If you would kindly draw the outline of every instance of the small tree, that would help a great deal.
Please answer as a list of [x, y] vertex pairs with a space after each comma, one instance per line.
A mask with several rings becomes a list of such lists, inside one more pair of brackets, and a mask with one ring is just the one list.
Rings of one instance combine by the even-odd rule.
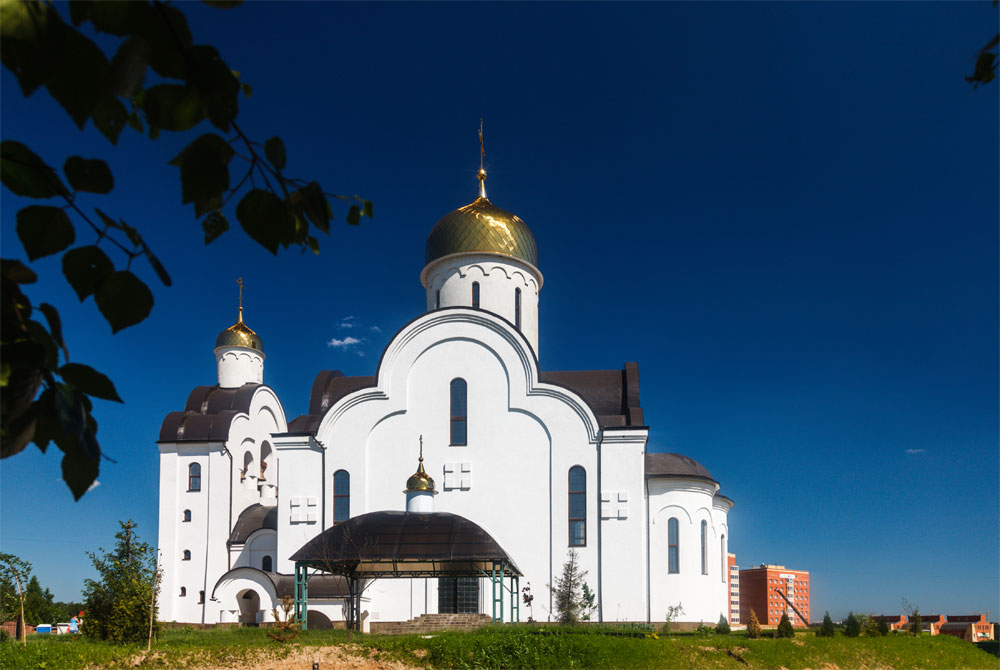
[[18, 639], [26, 645], [26, 638], [24, 624], [24, 616], [26, 593], [31, 569], [31, 564], [11, 554], [0, 553], [0, 579], [10, 585], [10, 591], [7, 598], [13, 600], [17, 606], [17, 623], [16, 630]]
[[731, 628], [729, 622], [724, 614], [720, 614], [719, 622], [717, 624], [714, 631], [718, 634], [722, 634], [727, 635], [731, 633]]
[[794, 638], [794, 629], [787, 613], [783, 613], [777, 628], [776, 637], [781, 638]]
[[533, 605], [532, 605], [534, 597], [531, 591], [531, 586], [529, 581], [526, 586], [522, 588], [522, 592], [521, 595], [523, 604], [529, 609], [529, 613], [528, 622], [530, 623], [534, 622], [533, 615]]
[[878, 621], [877, 630], [879, 636], [887, 636], [890, 630], [889, 626], [887, 622], [883, 617]]
[[593, 609], [594, 603], [594, 597], [585, 582], [585, 578], [588, 572], [580, 569], [576, 550], [570, 550], [561, 575], [555, 579], [555, 587], [551, 587], [555, 596], [555, 607], [559, 622], [566, 624], [575, 624], [582, 620], [588, 619]]
[[861, 625], [858, 619], [851, 610], [845, 622], [845, 635], [848, 637], [858, 637], [861, 632]]
[[664, 634], [670, 634], [671, 630], [671, 624], [675, 621], [677, 617], [684, 614], [683, 604], [679, 602], [675, 605], [668, 606], [665, 616], [665, 622], [662, 630]]
[[296, 620], [294, 616], [294, 610], [295, 602], [290, 596], [286, 595], [282, 599], [281, 606], [283, 618], [279, 612], [276, 606], [271, 610], [275, 620], [275, 630], [268, 632], [268, 636], [273, 640], [283, 643], [294, 639], [298, 634], [302, 624]]
[[921, 636], [922, 623], [918, 608], [914, 608], [909, 618], [910, 623], [909, 628], [910, 635]]
[[85, 609], [87, 614], [82, 628], [85, 635], [120, 644], [134, 642], [149, 641], [158, 628], [156, 617], [156, 595], [159, 590], [161, 573], [158, 568], [155, 550], [148, 544], [139, 540], [134, 531], [136, 524], [130, 520], [121, 524], [121, 530], [116, 536], [115, 551], [108, 553], [102, 547], [98, 554], [88, 553], [100, 577], [99, 582], [88, 578], [84, 584]]
[[835, 637], [835, 632], [834, 625], [828, 611], [826, 611], [824, 617], [821, 627], [817, 634], [818, 637]]
[[751, 639], [758, 639], [761, 635], [762, 629], [754, 609], [751, 609], [746, 628], [747, 637]]

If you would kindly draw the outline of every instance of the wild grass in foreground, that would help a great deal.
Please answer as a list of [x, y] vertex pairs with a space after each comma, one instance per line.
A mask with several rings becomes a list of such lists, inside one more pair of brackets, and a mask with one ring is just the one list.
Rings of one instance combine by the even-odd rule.
[[[426, 636], [354, 636], [355, 650], [382, 658], [389, 657], [420, 667], [453, 668], [664, 668], [754, 669], [779, 668], [794, 670], [822, 667], [900, 669], [1000, 669], [998, 658], [966, 642], [946, 636], [916, 638], [902, 635], [879, 638], [815, 638], [810, 632], [791, 639], [748, 640], [744, 635], [684, 635], [647, 637], [641, 631], [619, 628], [518, 626], [514, 627], [489, 627], [468, 633], [450, 632]], [[87, 668], [166, 668], [207, 666], [241, 668], [269, 659], [283, 658], [296, 648], [348, 644], [345, 631], [304, 631], [292, 643], [280, 644], [269, 639], [264, 629], [247, 628], [220, 630], [172, 630], [163, 632], [148, 656], [139, 645], [119, 646], [66, 636], [32, 636], [26, 648], [12, 641], [0, 643], [0, 668], [82, 669]]]

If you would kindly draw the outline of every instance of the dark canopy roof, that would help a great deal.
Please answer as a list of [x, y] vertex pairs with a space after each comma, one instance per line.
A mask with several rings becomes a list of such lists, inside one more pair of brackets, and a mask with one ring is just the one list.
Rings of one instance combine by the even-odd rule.
[[647, 477], [681, 478], [706, 480], [712, 482], [716, 481], [704, 467], [694, 460], [684, 455], [673, 453], [648, 453], [645, 457], [645, 473]]
[[234, 526], [229, 539], [229, 544], [244, 544], [253, 532], [263, 529], [277, 530], [277, 506], [264, 506], [260, 504], [253, 504], [244, 510], [239, 516]]
[[482, 528], [466, 518], [450, 513], [414, 513], [398, 511], [380, 511], [357, 516], [328, 529], [299, 549], [290, 559], [335, 574], [365, 577], [388, 576], [412, 577], [423, 576], [475, 576], [490, 575], [495, 562], [502, 562], [505, 576], [521, 575], [520, 571], [502, 547]]
[[[540, 381], [563, 387], [578, 394], [587, 404], [597, 417], [601, 427], [644, 426], [644, 416], [640, 404], [639, 379], [637, 362], [627, 362], [622, 370], [540, 371]], [[375, 387], [377, 380], [375, 376], [348, 377], [338, 370], [320, 372], [314, 381], [310, 398], [309, 413], [298, 417], [289, 424], [288, 432], [315, 434], [324, 415], [331, 406], [350, 393], [361, 389]]]
[[262, 385], [254, 383], [248, 383], [236, 388], [221, 388], [217, 386], [200, 386], [191, 391], [183, 412], [170, 412], [162, 422], [159, 442], [214, 441], [224, 441], [228, 439], [230, 425], [235, 416], [242, 413], [248, 413], [255, 391]]
[[[309, 577], [309, 598], [346, 598], [350, 593], [347, 581], [344, 577], [332, 575], [314, 575]], [[224, 574], [217, 580], [212, 592], [213, 597], [220, 583], [233, 573], [240, 570], [249, 570], [262, 575], [270, 581], [278, 598], [289, 596], [295, 598], [295, 576], [271, 572], [265, 572], [256, 568], [242, 566], [232, 569]]]

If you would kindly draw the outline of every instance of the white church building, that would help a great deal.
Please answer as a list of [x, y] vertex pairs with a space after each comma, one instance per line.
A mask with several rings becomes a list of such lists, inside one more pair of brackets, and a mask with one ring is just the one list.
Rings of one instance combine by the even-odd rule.
[[[313, 384], [308, 413], [289, 421], [279, 397], [264, 382], [264, 348], [261, 338], [243, 322], [242, 305], [237, 323], [221, 333], [216, 340], [217, 384], [194, 388], [183, 410], [167, 414], [160, 431], [159, 547], [163, 572], [159, 614], [162, 621], [201, 623], [272, 621], [271, 609], [294, 590], [294, 554], [319, 535], [360, 514], [405, 510], [421, 439], [428, 493], [410, 513], [446, 512], [463, 517], [486, 532], [518, 566], [521, 587], [530, 583], [535, 620], [557, 619], [550, 589], [573, 549], [596, 597], [595, 621], [662, 621], [668, 605], [683, 605], [682, 621], [714, 622], [729, 611], [727, 552], [730, 535], [727, 518], [733, 504], [707, 470], [687, 456], [647, 452], [649, 432], [640, 403], [638, 365], [628, 362], [619, 370], [545, 371], [538, 351], [539, 297], [543, 284], [535, 239], [523, 220], [486, 200], [482, 170], [479, 199], [444, 216], [430, 231], [420, 280], [426, 290], [426, 309], [392, 336], [372, 376], [350, 378], [337, 371], [320, 371]], [[426, 613], [491, 612], [490, 581], [484, 577], [377, 579], [365, 592], [361, 602], [372, 622], [404, 621]], [[308, 585], [308, 627], [323, 627], [345, 619], [348, 602], [342, 579], [317, 576]]]

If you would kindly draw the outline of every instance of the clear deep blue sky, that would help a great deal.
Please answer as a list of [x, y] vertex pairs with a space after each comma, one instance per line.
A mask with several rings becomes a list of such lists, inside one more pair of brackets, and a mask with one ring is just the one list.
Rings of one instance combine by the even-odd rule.
[[[155, 289], [156, 305], [150, 319], [113, 337], [91, 300], [81, 305], [60, 275], [57, 256], [35, 263], [43, 278], [30, 294], [61, 309], [72, 357], [112, 376], [126, 405], [97, 401], [100, 441], [117, 464], [103, 463], [98, 487], [76, 504], [60, 479], [59, 451], [41, 455], [35, 447], [0, 464], [0, 547], [28, 560], [58, 599], [74, 599], [91, 568], [83, 552], [110, 545], [119, 519], [133, 517], [146, 539], [157, 537], [158, 428], [165, 414], [182, 408], [192, 387], [215, 382], [214, 337], [236, 319], [236, 276], [246, 279], [246, 321], [264, 338], [266, 382], [277, 390], [291, 418], [306, 411], [312, 379], [323, 368], [370, 375], [392, 333], [425, 309], [419, 279], [426, 235], [439, 217], [475, 198], [479, 118], [485, 117], [489, 196], [495, 204], [519, 214], [535, 231], [545, 280], [540, 307], [540, 364], [547, 369], [607, 369], [638, 361], [651, 450], [685, 453], [705, 465], [734, 500], [731, 547], [743, 567], [766, 562], [812, 571], [812, 615], [898, 611], [901, 596], [928, 612], [998, 611], [998, 86], [973, 91], [961, 78], [972, 71], [975, 51], [997, 31], [997, 11], [987, 3], [375, 5], [253, 3], [227, 12], [184, 3], [196, 41], [213, 43], [255, 89], [239, 120], [253, 138], [284, 137], [292, 174], [319, 179], [325, 188], [374, 200], [376, 219], [356, 229], [337, 226], [317, 257], [288, 250], [274, 258], [236, 228], [206, 248], [191, 209], [181, 207], [178, 171], [166, 164], [186, 141], [166, 135], [154, 142], [127, 131], [114, 149], [92, 127], [80, 133], [44, 91], [24, 101], [6, 69], [1, 74], [3, 138], [23, 140], [54, 165], [73, 153], [108, 159], [117, 177], [114, 195], [87, 200], [139, 227], [176, 280], [172, 289], [161, 288], [143, 260], [138, 271]], [[22, 200], [2, 191], [3, 256], [24, 257], [12, 223]], [[328, 346], [347, 335], [364, 341], [349, 349]]]

